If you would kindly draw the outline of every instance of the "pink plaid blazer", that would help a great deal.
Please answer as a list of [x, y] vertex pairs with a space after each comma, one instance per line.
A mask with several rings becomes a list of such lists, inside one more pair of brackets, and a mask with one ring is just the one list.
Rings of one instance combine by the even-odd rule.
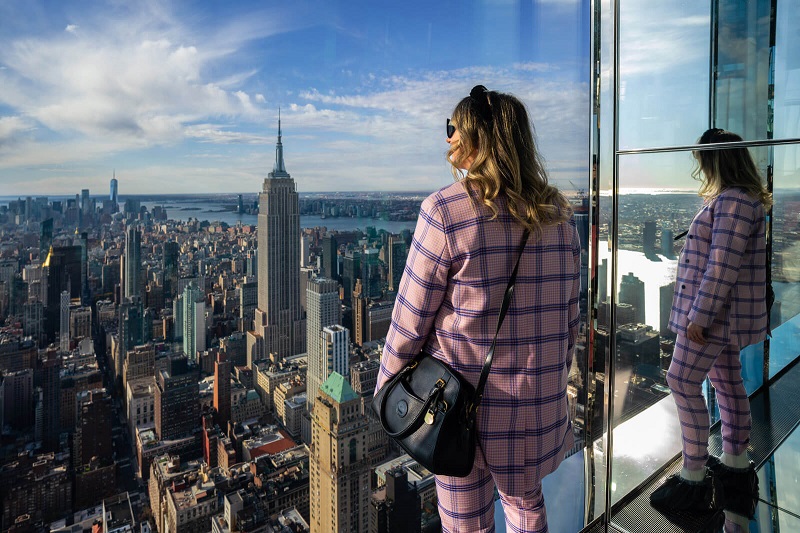
[[[521, 496], [538, 485], [543, 477], [556, 469], [573, 440], [566, 393], [568, 372], [579, 323], [580, 242], [573, 221], [544, 228], [538, 240], [531, 236], [521, 260], [513, 299], [499, 335], [493, 364], [478, 415], [479, 442], [498, 489], [510, 496]], [[493, 221], [487, 208], [469, 199], [464, 182], [457, 182], [428, 197], [423, 203], [402, 279], [383, 353], [376, 391], [424, 348], [432, 355], [445, 361], [475, 385], [494, 334], [503, 296], [524, 230], [508, 213], [503, 198], [497, 200], [500, 215]]]
[[706, 337], [711, 342], [719, 344], [733, 344], [743, 347], [765, 339], [767, 331], [765, 213], [760, 201], [751, 197], [742, 189], [732, 188], [725, 190], [701, 209], [692, 222], [679, 260], [674, 297], [669, 324], [670, 330], [685, 336], [688, 323], [692, 322], [706, 328]]

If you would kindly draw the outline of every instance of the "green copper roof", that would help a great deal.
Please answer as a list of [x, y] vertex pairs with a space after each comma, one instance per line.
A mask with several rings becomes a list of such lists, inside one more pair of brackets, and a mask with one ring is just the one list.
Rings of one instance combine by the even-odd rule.
[[359, 396], [352, 388], [348, 381], [341, 375], [334, 371], [320, 387], [320, 391], [328, 395], [334, 400], [340, 404], [359, 398]]

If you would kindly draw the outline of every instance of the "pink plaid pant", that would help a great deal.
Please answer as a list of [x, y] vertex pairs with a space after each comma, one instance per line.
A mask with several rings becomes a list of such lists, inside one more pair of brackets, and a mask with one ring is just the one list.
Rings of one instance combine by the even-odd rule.
[[674, 354], [667, 375], [667, 381], [677, 406], [682, 435], [684, 467], [690, 470], [699, 470], [704, 466], [708, 457], [709, 413], [701, 392], [702, 382], [708, 377], [716, 391], [722, 426], [723, 449], [725, 453], [738, 455], [746, 452], [749, 442], [751, 426], [750, 406], [742, 378], [738, 346], [712, 344], [700, 345], [679, 334], [676, 341]]
[[[443, 533], [491, 533], [495, 532], [494, 519], [494, 500], [495, 484], [484, 458], [481, 448], [476, 446], [475, 466], [467, 477], [435, 476], [439, 510]], [[512, 497], [499, 492], [506, 519], [507, 531], [515, 533], [544, 533], [548, 532], [545, 505], [540, 483], [521, 497]]]

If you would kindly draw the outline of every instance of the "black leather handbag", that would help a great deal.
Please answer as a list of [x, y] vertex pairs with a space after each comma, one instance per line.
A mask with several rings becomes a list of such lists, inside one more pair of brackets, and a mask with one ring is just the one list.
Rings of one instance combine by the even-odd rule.
[[527, 230], [523, 236], [517, 260], [505, 292], [493, 341], [485, 359], [478, 385], [474, 387], [456, 371], [447, 364], [423, 351], [378, 391], [373, 400], [372, 407], [377, 414], [384, 429], [411, 457], [434, 474], [461, 477], [467, 476], [473, 468], [476, 442], [475, 420], [493, 358], [497, 337], [510, 304], [520, 260], [529, 235]]

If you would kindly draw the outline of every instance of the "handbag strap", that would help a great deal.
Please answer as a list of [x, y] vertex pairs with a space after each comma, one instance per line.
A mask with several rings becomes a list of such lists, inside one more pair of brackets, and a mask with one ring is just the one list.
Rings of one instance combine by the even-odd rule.
[[493, 340], [485, 359], [478, 384], [475, 391], [475, 395], [470, 410], [472, 412], [476, 411], [481, 401], [483, 393], [492, 363], [498, 335], [510, 305], [511, 298], [512, 298], [520, 261], [530, 234], [529, 230], [525, 229], [518, 251], [518, 257], [506, 288]]

